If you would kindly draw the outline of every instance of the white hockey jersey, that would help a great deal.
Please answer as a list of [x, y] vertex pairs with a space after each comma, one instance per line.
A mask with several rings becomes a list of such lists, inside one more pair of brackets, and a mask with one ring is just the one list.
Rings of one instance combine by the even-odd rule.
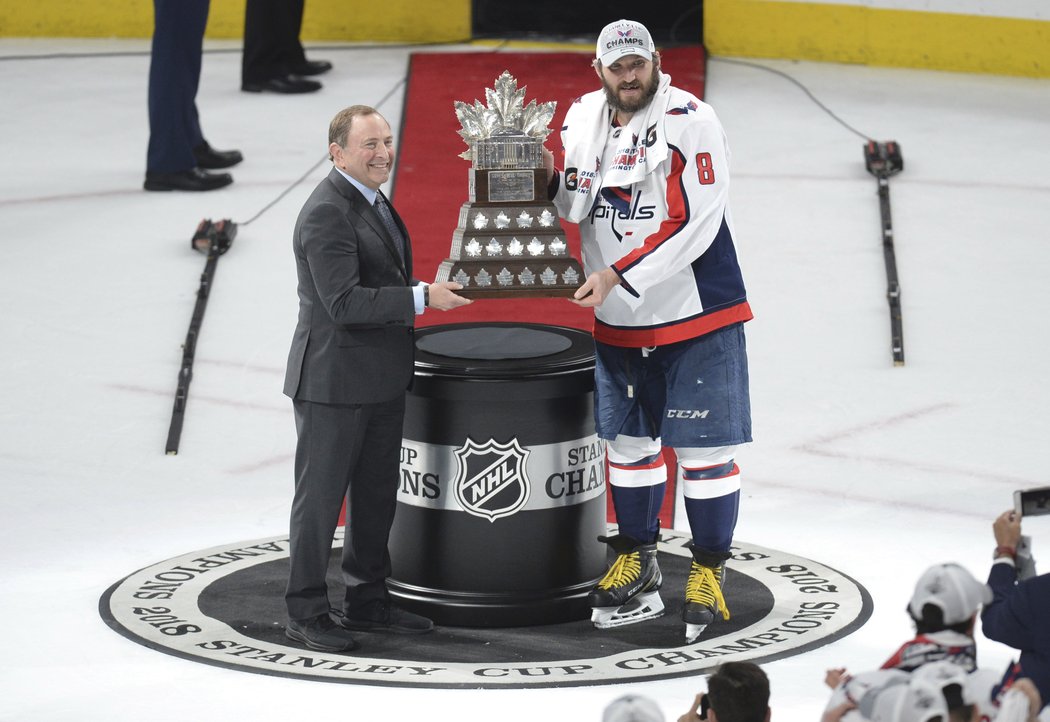
[[568, 111], [562, 133], [566, 169], [558, 176], [553, 200], [561, 216], [579, 223], [584, 268], [587, 275], [611, 266], [622, 281], [595, 311], [594, 339], [613, 345], [631, 347], [658, 346], [694, 338], [731, 324], [752, 319], [738, 260], [728, 202], [729, 178], [729, 152], [725, 133], [712, 108], [683, 90], [671, 86], [666, 75], [648, 110], [636, 112], [628, 126], [613, 128], [611, 111], [601, 89], [576, 100]]

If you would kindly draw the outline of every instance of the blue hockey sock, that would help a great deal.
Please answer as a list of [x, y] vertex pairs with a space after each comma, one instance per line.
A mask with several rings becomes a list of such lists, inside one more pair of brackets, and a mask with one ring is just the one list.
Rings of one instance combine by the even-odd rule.
[[619, 532], [640, 542], [648, 544], [656, 541], [659, 529], [659, 512], [662, 504], [666, 482], [654, 485], [637, 487], [628, 487], [610, 486]]
[[724, 465], [702, 468], [681, 468], [681, 479], [684, 486], [684, 503], [691, 530], [694, 546], [708, 551], [719, 552], [728, 551], [731, 545], [738, 516], [740, 492], [739, 487], [739, 468], [731, 461]]

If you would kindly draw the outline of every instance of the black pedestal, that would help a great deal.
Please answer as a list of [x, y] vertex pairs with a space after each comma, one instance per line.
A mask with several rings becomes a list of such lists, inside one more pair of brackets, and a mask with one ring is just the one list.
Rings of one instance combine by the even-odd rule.
[[606, 530], [604, 445], [593, 432], [593, 344], [589, 334], [570, 328], [525, 324], [483, 323], [432, 327], [418, 331], [414, 384], [407, 397], [398, 509], [389, 543], [394, 574], [387, 584], [398, 603], [446, 625], [486, 627], [556, 623], [589, 617], [586, 595], [605, 570], [605, 547], [595, 539]]

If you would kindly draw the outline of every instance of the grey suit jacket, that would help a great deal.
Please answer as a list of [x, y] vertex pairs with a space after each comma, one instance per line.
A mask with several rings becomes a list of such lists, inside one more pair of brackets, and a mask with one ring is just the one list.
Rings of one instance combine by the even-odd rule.
[[413, 374], [414, 341], [413, 326], [415, 317], [411, 252], [408, 233], [395, 210], [393, 215], [406, 241], [404, 264], [378, 215], [358, 190], [333, 168], [328, 177], [318, 185], [300, 211], [294, 230], [293, 245], [298, 275], [299, 316], [289, 355], [283, 393], [295, 399], [334, 404], [376, 403], [392, 399], [409, 387]]

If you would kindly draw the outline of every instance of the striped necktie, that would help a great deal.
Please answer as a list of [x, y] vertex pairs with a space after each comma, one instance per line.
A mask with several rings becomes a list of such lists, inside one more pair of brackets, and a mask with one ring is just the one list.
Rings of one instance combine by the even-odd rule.
[[404, 238], [393, 218], [389, 205], [384, 196], [377, 192], [374, 207], [383, 223], [395, 246], [403, 262], [405, 261]]

